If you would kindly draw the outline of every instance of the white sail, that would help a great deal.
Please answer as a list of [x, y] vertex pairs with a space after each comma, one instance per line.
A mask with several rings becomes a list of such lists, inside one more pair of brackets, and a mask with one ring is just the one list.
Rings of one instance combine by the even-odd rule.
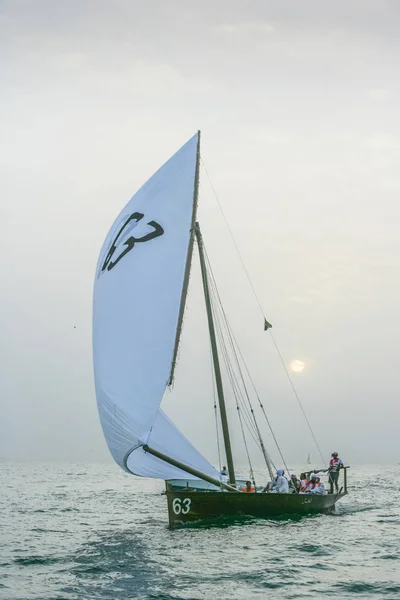
[[159, 408], [169, 378], [179, 331], [180, 310], [191, 253], [191, 232], [195, 216], [195, 180], [198, 150], [199, 134], [196, 134], [144, 184], [123, 209], [106, 237], [99, 257], [94, 288], [93, 313], [93, 350], [96, 393], [100, 418], [107, 443], [114, 459], [122, 467], [136, 474], [159, 478], [188, 477], [183, 472], [144, 452], [140, 446], [146, 443], [163, 452], [213, 476], [217, 472], [198, 452], [169, 420]]

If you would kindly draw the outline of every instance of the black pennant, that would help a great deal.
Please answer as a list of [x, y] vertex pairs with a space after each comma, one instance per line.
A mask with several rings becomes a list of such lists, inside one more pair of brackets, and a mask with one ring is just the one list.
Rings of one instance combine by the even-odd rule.
[[264, 317], [264, 331], [267, 331], [268, 329], [272, 328], [272, 324], [270, 324]]

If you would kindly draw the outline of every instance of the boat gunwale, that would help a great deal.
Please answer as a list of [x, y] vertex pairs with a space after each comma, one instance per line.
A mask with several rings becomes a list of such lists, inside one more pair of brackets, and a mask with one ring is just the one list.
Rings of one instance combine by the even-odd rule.
[[334, 494], [306, 494], [286, 493], [280, 494], [260, 492], [244, 493], [239, 490], [235, 492], [225, 493], [213, 490], [194, 490], [186, 489], [175, 491], [167, 489], [165, 493], [167, 497], [169, 524], [170, 528], [173, 528], [201, 521], [209, 522], [224, 518], [232, 518], [246, 516], [262, 520], [301, 517], [334, 512], [336, 503], [348, 493], [344, 491]]

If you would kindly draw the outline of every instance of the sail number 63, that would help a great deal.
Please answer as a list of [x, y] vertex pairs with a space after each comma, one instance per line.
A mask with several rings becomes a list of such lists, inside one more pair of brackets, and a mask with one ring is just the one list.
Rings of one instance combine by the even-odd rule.
[[187, 498], [185, 498], [181, 500], [181, 498], [174, 498], [173, 503], [172, 501], [172, 506], [174, 513], [178, 515], [182, 513], [182, 514], [186, 514], [190, 513], [191, 499]]

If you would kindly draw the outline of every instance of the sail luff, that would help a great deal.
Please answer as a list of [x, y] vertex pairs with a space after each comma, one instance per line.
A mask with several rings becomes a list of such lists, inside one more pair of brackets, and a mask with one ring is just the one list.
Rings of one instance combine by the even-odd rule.
[[174, 376], [178, 353], [180, 339], [186, 303], [193, 253], [193, 249], [195, 234], [195, 227], [197, 212], [199, 188], [200, 164], [200, 140], [201, 132], [198, 130], [197, 150], [193, 200], [193, 208], [190, 233], [190, 238], [188, 248], [185, 271], [178, 320], [171, 369], [167, 385], [172, 386]]

